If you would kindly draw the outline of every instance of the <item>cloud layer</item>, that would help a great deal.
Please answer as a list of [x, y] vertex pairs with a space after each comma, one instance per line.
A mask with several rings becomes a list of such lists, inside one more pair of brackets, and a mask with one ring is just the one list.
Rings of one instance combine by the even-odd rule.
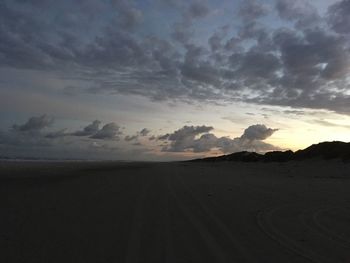
[[[221, 21], [217, 14], [226, 10], [216, 10], [208, 1], [155, 1], [150, 8], [159, 15], [171, 11], [172, 20], [166, 21], [171, 29], [160, 26], [158, 34], [149, 29], [155, 24], [148, 18], [150, 10], [135, 1], [114, 0], [110, 1], [18, 1], [4, 0], [0, 4], [0, 33], [1, 37], [0, 54], [0, 67], [54, 72], [57, 76], [90, 83], [75, 87], [76, 91], [98, 94], [133, 94], [145, 96], [155, 100], [209, 101], [219, 103], [238, 101], [258, 104], [325, 109], [350, 115], [349, 73], [350, 65], [350, 23], [349, 16], [350, 0], [343, 0], [329, 6], [326, 13], [320, 13], [311, 1], [301, 0], [295, 1], [277, 0], [271, 6], [256, 0], [244, 1], [237, 9], [238, 15], [233, 23]], [[107, 138], [118, 133], [117, 128], [110, 125], [94, 136]], [[198, 34], [204, 30], [206, 23], [215, 17], [216, 29], [199, 38]], [[273, 22], [269, 23], [264, 22], [266, 17]]]

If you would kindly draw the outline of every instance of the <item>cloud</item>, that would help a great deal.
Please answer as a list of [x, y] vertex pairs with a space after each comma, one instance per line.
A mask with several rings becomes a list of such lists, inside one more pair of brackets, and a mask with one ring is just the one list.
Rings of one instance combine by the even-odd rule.
[[66, 130], [68, 129], [63, 129], [61, 130], [47, 133], [45, 136], [45, 138], [53, 139], [60, 138], [67, 136]]
[[204, 1], [193, 1], [195, 2], [191, 3], [188, 9], [188, 15], [193, 18], [200, 18], [204, 17], [209, 14], [209, 10], [210, 11], [208, 7], [205, 3]]
[[127, 0], [113, 0], [112, 2], [115, 8], [118, 13], [118, 15], [117, 22], [118, 20], [120, 26], [125, 29], [128, 30], [132, 30], [142, 22], [143, 15], [142, 11], [134, 6], [132, 5], [133, 1]]
[[201, 134], [206, 133], [214, 129], [213, 128], [213, 127], [202, 125], [204, 126], [185, 126], [181, 129], [177, 130], [170, 134], [166, 134], [158, 137], [158, 140], [167, 140], [171, 142], [171, 146], [165, 146], [162, 151], [178, 152], [182, 152], [195, 147], [195, 141], [196, 143], [195, 137]]
[[[13, 130], [6, 136], [11, 139], [9, 141], [15, 142], [17, 137], [20, 141], [24, 138], [33, 138], [36, 140], [45, 141], [54, 140], [59, 138], [70, 137], [85, 137], [93, 139], [110, 140], [119, 140], [119, 136], [122, 132], [117, 124], [113, 122], [105, 124], [101, 129], [99, 127], [102, 121], [95, 120], [90, 124], [83, 128], [83, 130], [79, 130], [71, 133], [67, 132], [66, 128], [56, 131], [45, 131], [43, 130], [53, 124], [53, 118], [46, 115], [42, 115], [38, 117], [32, 117], [28, 119], [28, 121], [21, 125], [13, 125]], [[133, 140], [138, 138], [138, 134], [137, 136], [126, 136], [125, 140]], [[150, 130], [142, 129], [143, 134], [147, 134]], [[3, 141], [5, 143], [4, 138]]]
[[198, 135], [202, 133], [209, 132], [207, 131], [213, 130], [213, 127], [202, 125], [204, 126], [184, 126], [184, 127], [180, 129], [175, 131], [174, 133], [168, 134], [161, 136], [158, 138], [159, 140], [168, 139], [172, 141], [180, 140], [185, 139], [189, 137], [193, 138]]
[[242, 4], [239, 9], [239, 15], [245, 20], [250, 20], [250, 21], [261, 17], [267, 15], [269, 10], [267, 6], [255, 0], [245, 0], [247, 1], [243, 1]]
[[275, 74], [279, 70], [281, 65], [279, 59], [275, 55], [271, 54], [253, 51], [249, 51], [231, 63], [239, 61], [239, 65], [236, 70], [234, 74], [237, 78], [246, 79], [267, 79], [274, 78]]
[[16, 130], [12, 130], [10, 131], [0, 131], [0, 146], [4, 146], [4, 150], [1, 154], [6, 154], [7, 152], [6, 148], [9, 147], [25, 148], [38, 147], [50, 147], [52, 146], [52, 142], [50, 139], [46, 138], [43, 134], [36, 132], [23, 132]]
[[222, 49], [223, 43], [224, 38], [226, 37], [229, 29], [229, 25], [225, 25], [215, 32], [214, 33], [208, 40], [208, 44], [209, 44], [212, 51], [214, 52], [219, 50]]
[[264, 125], [260, 124], [256, 124], [256, 125], [249, 126], [244, 132], [242, 136], [240, 137], [243, 139], [252, 140], [250, 141], [257, 140], [264, 140], [271, 136], [274, 132], [278, 130], [279, 129], [274, 129], [268, 128]]
[[316, 120], [312, 120], [311, 123], [315, 123], [326, 127], [338, 127], [343, 128], [350, 129], [350, 125], [342, 124], [340, 124], [332, 122], [322, 119], [314, 119]]
[[18, 124], [13, 125], [13, 129], [17, 131], [23, 132], [30, 131], [39, 131], [50, 126], [53, 122], [54, 121], [53, 118], [48, 116], [44, 114], [38, 117], [32, 117], [25, 123], [21, 125], [16, 125]]
[[138, 133], [142, 136], [147, 136], [151, 131], [149, 129], [145, 128], [144, 128]]
[[258, 124], [247, 127], [242, 136], [232, 139], [225, 137], [217, 137], [213, 134], [208, 132], [213, 131], [213, 127], [207, 126], [186, 126], [169, 134], [158, 137], [158, 140], [168, 140], [171, 145], [165, 145], [161, 150], [165, 152], [188, 152], [188, 151], [197, 153], [202, 152], [208, 152], [213, 149], [218, 149], [225, 153], [241, 151], [250, 151], [265, 152], [271, 150], [277, 150], [279, 148], [262, 141], [271, 136], [277, 129], [268, 128], [264, 125]]
[[131, 141], [139, 139], [138, 138], [138, 136], [137, 135], [133, 135], [133, 136], [128, 135], [124, 138], [126, 142], [127, 140], [128, 142]]
[[[122, 148], [123, 142], [119, 140], [122, 133], [120, 126], [113, 122], [106, 124], [99, 128], [101, 122], [96, 120], [89, 124], [82, 130], [71, 133], [66, 128], [54, 131], [44, 130], [48, 125], [49, 121], [42, 121], [43, 125], [32, 125], [34, 119], [47, 120], [46, 115], [38, 117], [31, 117], [22, 125], [17, 125], [17, 129], [11, 129], [8, 131], [0, 131], [0, 148], [3, 152], [4, 156], [21, 157], [37, 156], [41, 158], [87, 158], [91, 159], [98, 158], [110, 158], [110, 153], [125, 152], [125, 142]], [[208, 153], [213, 150], [219, 150], [225, 153], [245, 150], [262, 152], [279, 149], [262, 141], [269, 137], [278, 129], [267, 128], [265, 125], [257, 124], [249, 127], [245, 130], [242, 136], [233, 139], [226, 137], [218, 137], [212, 133], [213, 127], [204, 125], [200, 126], [185, 126], [173, 132], [158, 136], [152, 136], [148, 137], [149, 141], [161, 141], [162, 152], [179, 152]], [[141, 137], [148, 136], [150, 131], [146, 128], [143, 128], [134, 135], [126, 135], [123, 141], [130, 142], [129, 146], [143, 146], [138, 140]], [[151, 150], [146, 147], [140, 150], [145, 154]], [[24, 131], [22, 127], [26, 127]]]
[[187, 21], [180, 21], [182, 22], [175, 23], [172, 28], [172, 32], [171, 34], [172, 38], [180, 43], [184, 44], [184, 45], [189, 43], [190, 40], [193, 35], [194, 34], [189, 25]]
[[[53, 122], [53, 118], [46, 115], [42, 115], [38, 117], [33, 117], [29, 118], [27, 122], [21, 125], [13, 125], [13, 131], [17, 134], [25, 132], [28, 137], [32, 136], [36, 136], [44, 140], [49, 139], [53, 140], [54, 139], [65, 137], [87, 137], [92, 139], [111, 140], [119, 140], [119, 136], [122, 132], [117, 124], [113, 122], [105, 124], [101, 129], [99, 127], [102, 121], [95, 120], [81, 130], [76, 131], [71, 133], [66, 132], [66, 128], [58, 131], [42, 132], [45, 128], [50, 126]], [[137, 136], [127, 136], [127, 138], [137, 139]], [[144, 135], [148, 131], [147, 129], [143, 131]]]
[[54, 119], [44, 114], [45, 115], [31, 117], [22, 125], [13, 124], [12, 128], [7, 131], [0, 131], [0, 147], [1, 157], [14, 157], [16, 158], [25, 155], [29, 156], [33, 156], [37, 154], [45, 153], [48, 149], [54, 146], [54, 139], [58, 138], [58, 132], [54, 133], [47, 131], [46, 127], [47, 128], [53, 124]]
[[174, 23], [172, 29], [171, 35], [173, 39], [184, 45], [189, 44], [195, 33], [192, 27], [195, 20], [203, 18], [207, 16], [211, 12], [205, 1], [196, 1], [191, 2], [187, 5], [181, 5], [181, 20]]
[[298, 0], [294, 1], [284, 0], [278, 0], [276, 3], [276, 8], [281, 18], [291, 21], [296, 21], [296, 26], [302, 28], [317, 24], [321, 18], [318, 13], [317, 9], [313, 6], [306, 0]]
[[95, 139], [114, 140], [119, 140], [118, 134], [119, 135], [123, 133], [120, 131], [120, 127], [115, 123], [112, 122], [112, 123], [105, 124], [103, 127], [94, 134], [89, 137]]
[[71, 134], [71, 135], [78, 136], [87, 136], [96, 134], [99, 130], [99, 127], [101, 123], [102, 122], [98, 120], [94, 120], [92, 123], [83, 128], [83, 130], [77, 131]]
[[[206, 1], [181, 1], [165, 25], [159, 25], [159, 33], [149, 32], [154, 22], [142, 14], [145, 10], [135, 1], [117, 0], [113, 1], [84, 1], [78, 4], [74, 1], [65, 1], [65, 15], [56, 16], [56, 10], [61, 10], [63, 5], [60, 1], [51, 2], [21, 1], [2, 1], [0, 5], [0, 33], [2, 41], [0, 47], [0, 67], [49, 72], [58, 79], [62, 78], [85, 83], [75, 89], [75, 93], [84, 92], [97, 95], [106, 94], [138, 95], [150, 98], [155, 101], [171, 100], [175, 101], [224, 103], [229, 102], [241, 102], [266, 105], [277, 105], [298, 108], [325, 109], [344, 114], [350, 114], [349, 91], [350, 46], [348, 39], [348, 19], [349, 0], [340, 1], [329, 7], [326, 16], [321, 16], [310, 1], [302, 0], [294, 1], [278, 0], [273, 11], [257, 0], [243, 1], [243, 5], [239, 8], [240, 18], [234, 21], [235, 30], [216, 23], [204, 30], [196, 21], [201, 18], [206, 23], [211, 22], [211, 8]], [[172, 25], [169, 34], [179, 42], [171, 41], [163, 31], [168, 32], [167, 24]], [[266, 23], [257, 18], [267, 15], [273, 23]], [[280, 19], [273, 17], [277, 10]]]
[[[147, 136], [150, 132], [150, 130], [146, 128], [143, 128], [134, 135], [129, 135], [125, 136], [124, 140], [128, 142], [133, 141], [137, 141], [141, 135], [142, 138], [143, 137]], [[153, 140], [155, 139], [155, 136], [152, 136]]]
[[[101, 129], [99, 128], [101, 123], [102, 122], [98, 120], [94, 120], [92, 123], [83, 128], [83, 130], [79, 130], [72, 133], [64, 133], [64, 136], [84, 136], [92, 139], [111, 140], [120, 140], [119, 135], [121, 135], [122, 131], [120, 130], [120, 126], [113, 122], [105, 124]], [[62, 133], [58, 133], [59, 136]]]
[[349, 34], [350, 32], [350, 16], [349, 18], [350, 10], [350, 0], [342, 0], [330, 6], [328, 10], [328, 22], [332, 29], [336, 32], [342, 34]]
[[[10, 129], [6, 131], [0, 130], [0, 158], [61, 159], [97, 159], [148, 160], [149, 157], [154, 160], [155, 156], [148, 154], [149, 149], [145, 147], [141, 147], [141, 143], [136, 141], [129, 145], [123, 144], [119, 137], [123, 134], [119, 125], [112, 122], [106, 124], [99, 128], [101, 122], [97, 120], [94, 121], [81, 130], [74, 132], [68, 132], [68, 128], [56, 130], [51, 125], [53, 118], [46, 115], [42, 115], [38, 117], [30, 117], [23, 125], [14, 125], [15, 128]], [[138, 132], [139, 137], [140, 136], [148, 134], [149, 130], [145, 128]], [[136, 151], [131, 147], [138, 146]]]
[[222, 138], [218, 138], [217, 144], [219, 149], [224, 153], [230, 153], [244, 151], [256, 152], [261, 153], [265, 152], [270, 151], [280, 150], [280, 148], [276, 146], [269, 144], [259, 140], [250, 140], [243, 138], [239, 137], [237, 138], [231, 139], [227, 137], [220, 137]]

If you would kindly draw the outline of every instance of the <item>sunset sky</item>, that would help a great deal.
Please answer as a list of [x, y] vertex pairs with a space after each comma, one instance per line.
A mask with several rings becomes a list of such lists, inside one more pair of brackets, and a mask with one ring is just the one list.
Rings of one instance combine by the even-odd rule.
[[350, 141], [350, 0], [193, 0], [27, 0], [1, 0], [0, 8], [0, 157], [25, 158], [142, 160], [175, 160], [223, 154], [244, 150], [261, 152], [304, 148], [314, 143], [337, 140]]

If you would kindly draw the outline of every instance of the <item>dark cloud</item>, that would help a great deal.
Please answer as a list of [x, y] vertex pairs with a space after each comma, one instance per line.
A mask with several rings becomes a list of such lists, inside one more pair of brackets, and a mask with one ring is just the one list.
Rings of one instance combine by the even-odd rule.
[[159, 136], [155, 139], [160, 140], [167, 140], [169, 138], [170, 134], [165, 134], [160, 136]]
[[113, 0], [112, 2], [115, 7], [118, 14], [117, 20], [122, 28], [129, 30], [133, 29], [142, 22], [143, 14], [141, 10], [135, 7], [132, 3], [134, 1], [126, 0]]
[[215, 66], [212, 61], [204, 60], [203, 57], [206, 52], [206, 50], [201, 47], [192, 44], [186, 46], [186, 53], [184, 61], [180, 67], [183, 79], [183, 81], [194, 82], [195, 85], [204, 85], [201, 87], [204, 92], [204, 87], [207, 85], [216, 85], [220, 86], [220, 77], [218, 69]]
[[89, 147], [93, 140], [81, 140], [81, 138], [68, 136], [61, 136], [57, 136], [58, 134], [53, 135], [53, 133], [27, 133], [15, 131], [4, 132], [0, 131], [0, 158], [6, 157], [7, 158], [26, 158], [35, 159], [37, 158], [44, 159], [110, 159], [113, 152], [113, 158], [118, 158], [118, 149], [110, 145], [107, 147]]
[[133, 136], [128, 135], [126, 136], [125, 136], [124, 140], [129, 142], [135, 140], [139, 139], [138, 138], [138, 136], [137, 135], [133, 135]]
[[[147, 154], [148, 150], [136, 141], [131, 145], [138, 146], [139, 152], [134, 152], [130, 153], [127, 147], [119, 147], [124, 142], [120, 142], [119, 136], [122, 135], [121, 128], [115, 123], [107, 123], [99, 130], [99, 126], [101, 122], [97, 120], [86, 126], [83, 130], [71, 133], [64, 129], [50, 131], [55, 127], [47, 129], [49, 122], [51, 126], [50, 118], [43, 114], [42, 116], [29, 118], [23, 125], [17, 125], [15, 129], [10, 129], [6, 131], [0, 130], [0, 158], [13, 158], [68, 159], [124, 159], [134, 159], [143, 160], [148, 158]], [[147, 129], [142, 129], [144, 135]]]
[[209, 44], [212, 51], [214, 52], [218, 50], [222, 49], [223, 45], [223, 43], [222, 43], [224, 39], [227, 35], [229, 28], [229, 26], [225, 25], [227, 26], [224, 26], [214, 33], [208, 40], [208, 44]]
[[45, 138], [53, 139], [60, 138], [67, 136], [66, 130], [68, 129], [63, 129], [61, 130], [47, 133], [45, 136]]
[[217, 143], [219, 149], [224, 153], [230, 153], [243, 151], [258, 152], [262, 153], [263, 152], [271, 151], [280, 150], [280, 148], [276, 146], [269, 144], [259, 140], [248, 140], [240, 137], [232, 139], [231, 139], [227, 137], [220, 137], [222, 138], [218, 138]]
[[[80, 137], [84, 136], [93, 139], [115, 140], [119, 140], [119, 137], [122, 133], [120, 126], [113, 122], [105, 124], [101, 129], [99, 128], [102, 121], [96, 120], [90, 124], [83, 128], [83, 130], [79, 130], [71, 133], [66, 132], [67, 129], [63, 129], [58, 131], [42, 131], [53, 124], [53, 118], [46, 115], [43, 115], [38, 117], [32, 117], [25, 123], [21, 125], [13, 125], [13, 130], [15, 134], [23, 133], [27, 136], [35, 136], [39, 137], [43, 139], [55, 139], [63, 137], [75, 136]], [[134, 136], [126, 136], [124, 140], [133, 140], [138, 138], [138, 134]], [[143, 129], [143, 134], [147, 133], [148, 129]]]
[[213, 134], [208, 132], [214, 129], [213, 127], [203, 126], [186, 126], [170, 134], [163, 135], [158, 138], [160, 140], [168, 140], [171, 145], [165, 145], [162, 150], [166, 152], [184, 152], [189, 151], [196, 152], [207, 152], [213, 149], [218, 149], [225, 153], [241, 151], [253, 151], [262, 152], [279, 149], [279, 148], [261, 141], [271, 136], [277, 129], [268, 128], [264, 125], [253, 125], [247, 128], [242, 136], [232, 139], [225, 137], [218, 138]]
[[244, 0], [241, 5], [239, 10], [239, 14], [244, 20], [248, 20], [251, 21], [260, 17], [267, 15], [269, 10], [267, 6], [256, 0]]
[[191, 2], [190, 1], [188, 5], [180, 4], [182, 16], [181, 14], [181, 20], [173, 24], [172, 29], [171, 35], [173, 39], [184, 45], [189, 44], [195, 33], [194, 29], [192, 28], [194, 20], [206, 17], [210, 13], [210, 9], [205, 1], [196, 1]]
[[204, 17], [209, 14], [210, 9], [209, 8], [204, 1], [195, 1], [189, 5], [188, 11], [188, 15], [191, 17], [195, 18], [199, 18]]
[[170, 134], [166, 134], [158, 137], [158, 140], [167, 140], [171, 142], [170, 146], [163, 147], [163, 151], [182, 152], [195, 147], [194, 142], [195, 144], [195, 139], [198, 135], [209, 132], [209, 131], [213, 130], [213, 127], [205, 126], [184, 126], [184, 127]]
[[50, 126], [53, 122], [54, 121], [53, 118], [46, 115], [41, 115], [43, 116], [36, 117], [32, 117], [25, 123], [21, 125], [16, 125], [18, 124], [13, 125], [13, 129], [17, 131], [23, 132], [32, 131], [39, 131]]
[[83, 53], [78, 55], [79, 63], [84, 65], [89, 66], [109, 67], [116, 68], [128, 66], [145, 65], [148, 61], [150, 59], [147, 55], [144, 49], [141, 44], [134, 37], [127, 33], [122, 31], [118, 31], [111, 29], [107, 29], [108, 35], [101, 37], [97, 37], [94, 42], [90, 45], [83, 49]]
[[281, 65], [279, 59], [274, 55], [270, 53], [257, 52], [253, 51], [249, 51], [241, 57], [236, 60], [232, 61], [232, 63], [240, 62], [235, 72], [235, 78], [241, 78], [245, 80], [249, 79], [251, 80], [255, 80], [259, 78], [267, 80], [274, 78], [277, 70], [279, 70]]
[[199, 134], [208, 132], [214, 129], [213, 128], [213, 127], [202, 125], [204, 126], [185, 126], [182, 128], [169, 135], [168, 139], [170, 140], [174, 140], [183, 139], [189, 136], [192, 137], [194, 137]]
[[345, 70], [349, 64], [349, 53], [347, 52], [344, 40], [340, 37], [328, 34], [321, 30], [317, 29], [315, 30], [308, 30], [304, 32], [304, 38], [300, 38], [296, 33], [286, 32], [276, 32], [275, 37], [275, 43], [278, 45], [282, 55], [282, 61], [285, 67], [286, 73], [291, 75], [294, 79], [303, 81], [306, 84], [311, 84], [316, 82], [314, 80], [326, 81], [320, 77], [328, 79], [345, 77], [347, 73]]
[[92, 123], [83, 128], [83, 130], [77, 131], [73, 133], [72, 134], [72, 135], [77, 136], [88, 136], [96, 134], [99, 130], [99, 127], [101, 123], [99, 120], [94, 120]]
[[[107, 154], [121, 149], [112, 142], [120, 141], [121, 129], [116, 123], [107, 123], [99, 130], [100, 121], [96, 120], [80, 131], [73, 133], [66, 132], [66, 128], [56, 131], [47, 131], [43, 129], [47, 126], [48, 121], [43, 121], [44, 125], [30, 125], [31, 129], [27, 129], [28, 123], [33, 123], [33, 119], [46, 119], [42, 117], [32, 117], [24, 124], [6, 132], [0, 131], [0, 149], [5, 150], [4, 154], [10, 156], [40, 156], [40, 158], [48, 158], [45, 153], [56, 158], [68, 158], [76, 156], [84, 156], [84, 158], [94, 158], [100, 154], [106, 154], [104, 158], [108, 156]], [[210, 126], [185, 126], [178, 130], [158, 137], [152, 136], [148, 140], [157, 140], [162, 141], [161, 147], [163, 152], [192, 152], [196, 153], [205, 152], [209, 152], [212, 150], [219, 150], [225, 153], [230, 152], [246, 150], [259, 152], [277, 149], [278, 148], [262, 141], [272, 135], [278, 129], [272, 129], [262, 125], [254, 125], [247, 128], [241, 137], [231, 139], [227, 137], [216, 137], [214, 134], [210, 133], [214, 128]], [[129, 135], [125, 136], [124, 140], [130, 142], [135, 146], [143, 146], [138, 140], [139, 136], [148, 136], [149, 130], [144, 128], [135, 135]], [[70, 150], [69, 156], [63, 153]], [[143, 149], [143, 153], [149, 150]], [[41, 154], [35, 154], [36, 150]], [[27, 127], [24, 130], [19, 128]], [[84, 149], [87, 151], [85, 154]]]
[[[141, 135], [142, 138], [143, 137], [147, 136], [150, 132], [150, 130], [146, 128], [143, 128], [134, 135], [129, 135], [125, 136], [124, 140], [128, 142], [133, 141], [137, 141]], [[154, 135], [153, 137], [152, 135], [153, 139], [155, 139]]]
[[250, 21], [245, 23], [239, 28], [238, 35], [241, 40], [246, 40], [253, 39], [258, 40], [263, 38], [266, 37], [267, 32], [263, 25], [255, 21]]
[[339, 1], [328, 9], [327, 17], [321, 17], [310, 1], [300, 0], [296, 1], [278, 0], [275, 7], [280, 17], [296, 25], [281, 28], [279, 20], [274, 28], [270, 27], [256, 18], [267, 15], [267, 8], [259, 1], [245, 1], [239, 10], [242, 20], [234, 30], [221, 26], [202, 41], [195, 41], [196, 31], [195, 19], [205, 19], [212, 10], [205, 1], [182, 1], [176, 5], [180, 16], [171, 29], [172, 36], [178, 41], [173, 43], [160, 35], [140, 34], [138, 30], [142, 16], [138, 2], [121, 0], [109, 1], [80, 1], [79, 5], [73, 1], [65, 1], [65, 12], [58, 16], [55, 10], [61, 10], [63, 5], [60, 1], [42, 2], [38, 4], [34, 1], [13, 1], [5, 0], [0, 3], [0, 66], [4, 68], [14, 68], [47, 71], [67, 79], [90, 84], [74, 88], [75, 92], [88, 92], [94, 94], [128, 94], [144, 96], [156, 101], [173, 100], [222, 103], [229, 101], [233, 102], [240, 101], [268, 105], [289, 106], [295, 108], [325, 109], [350, 115], [349, 90], [350, 47], [347, 34], [349, 0]]
[[310, 4], [310, 2], [306, 0], [297, 0], [293, 1], [285, 0], [278, 0], [276, 3], [276, 8], [281, 18], [292, 21], [296, 21], [296, 26], [302, 28], [314, 25], [318, 23], [321, 19], [316, 8]]
[[31, 156], [35, 156], [35, 154], [39, 154], [44, 153], [50, 148], [54, 146], [54, 139], [58, 138], [58, 134], [47, 131], [46, 127], [47, 128], [53, 124], [53, 118], [46, 115], [42, 115], [29, 118], [28, 121], [21, 125], [13, 125], [13, 129], [6, 131], [0, 131], [0, 147], [1, 157], [8, 157], [15, 158], [20, 157], [26, 155]]
[[145, 128], [144, 128], [138, 133], [142, 136], [147, 136], [151, 131], [149, 129]]
[[344, 1], [340, 1], [329, 7], [328, 12], [328, 21], [333, 30], [338, 33], [345, 34], [349, 34], [350, 32], [350, 0], [342, 0]]
[[[77, 137], [83, 136], [94, 139], [113, 140], [120, 140], [119, 135], [123, 134], [122, 133], [119, 126], [115, 123], [108, 123], [104, 125], [100, 130], [100, 127], [101, 121], [95, 119], [92, 123], [83, 128], [83, 130], [79, 130], [71, 133], [66, 133], [63, 131], [55, 132], [51, 133], [46, 136], [48, 138], [56, 138], [64, 136], [79, 136]], [[126, 136], [125, 140], [129, 139], [130, 136]]]
[[180, 43], [184, 44], [184, 45], [190, 42], [190, 40], [194, 34], [192, 29], [190, 27], [189, 22], [185, 21], [180, 22], [176, 23], [175, 23], [172, 29], [172, 33], [171, 34], [172, 38]]
[[34, 132], [21, 132], [17, 130], [13, 130], [9, 131], [0, 131], [0, 145], [6, 146], [25, 147], [29, 147], [38, 146], [47, 147], [52, 145], [50, 140], [45, 138], [45, 137], [42, 133]]
[[120, 128], [117, 124], [112, 122], [112, 123], [105, 124], [101, 129], [97, 131], [94, 135], [93, 135], [89, 137], [95, 139], [114, 140], [119, 140], [118, 134], [119, 135], [123, 134], [122, 133], [120, 130]]
[[246, 129], [241, 137], [241, 138], [249, 140], [264, 140], [271, 136], [274, 132], [278, 130], [279, 129], [274, 129], [268, 128], [264, 125], [258, 124], [250, 126]]

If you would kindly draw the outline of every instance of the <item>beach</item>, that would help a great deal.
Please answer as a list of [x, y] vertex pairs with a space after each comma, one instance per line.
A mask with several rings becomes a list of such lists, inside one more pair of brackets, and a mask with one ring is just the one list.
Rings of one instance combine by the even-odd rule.
[[123, 162], [5, 162], [0, 162], [0, 262], [126, 262], [167, 262], [260, 262], [350, 262], [350, 163], [334, 160], [310, 160], [276, 163], [212, 162], [133, 163]]

